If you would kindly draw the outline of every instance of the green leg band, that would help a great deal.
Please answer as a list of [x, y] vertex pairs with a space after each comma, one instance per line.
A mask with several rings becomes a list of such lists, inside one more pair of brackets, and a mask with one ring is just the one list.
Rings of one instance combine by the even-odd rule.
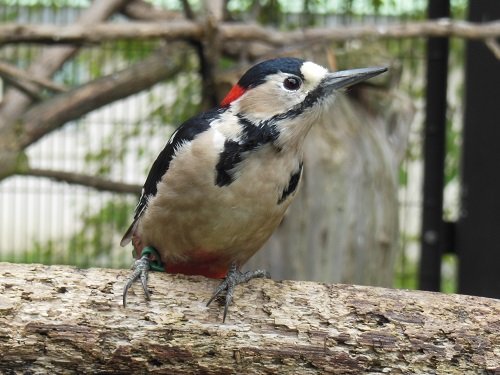
[[155, 248], [154, 248], [150, 246], [146, 247], [142, 250], [141, 257], [146, 256], [154, 255], [155, 260], [150, 260], [149, 265], [151, 270], [155, 271], [164, 272], [164, 266], [158, 253]]

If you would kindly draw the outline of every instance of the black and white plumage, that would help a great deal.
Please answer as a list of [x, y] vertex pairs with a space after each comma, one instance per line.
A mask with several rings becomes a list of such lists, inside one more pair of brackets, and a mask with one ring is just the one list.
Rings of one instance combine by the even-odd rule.
[[246, 72], [218, 107], [188, 120], [176, 130], [154, 163], [146, 180], [133, 222], [120, 244], [125, 245], [132, 239], [138, 253], [146, 246], [154, 247], [164, 263], [166, 271], [220, 278], [232, 270], [226, 281], [248, 279], [249, 275], [234, 279], [233, 274], [261, 247], [281, 221], [298, 188], [302, 172], [302, 146], [307, 133], [321, 115], [322, 111], [333, 103], [335, 91], [382, 73], [386, 68], [370, 68], [331, 73], [315, 63], [293, 58], [278, 58], [257, 64]]
[[170, 163], [178, 150], [185, 144], [194, 140], [197, 134], [204, 132], [210, 128], [210, 123], [223, 109], [218, 108], [211, 111], [204, 112], [197, 116], [192, 118], [181, 125], [171, 136], [163, 150], [162, 150], [153, 164], [143, 186], [140, 198], [135, 210], [134, 220], [124, 236], [120, 244], [124, 246], [129, 243], [131, 239], [139, 219], [148, 205], [148, 200], [156, 195], [158, 184], [169, 169]]

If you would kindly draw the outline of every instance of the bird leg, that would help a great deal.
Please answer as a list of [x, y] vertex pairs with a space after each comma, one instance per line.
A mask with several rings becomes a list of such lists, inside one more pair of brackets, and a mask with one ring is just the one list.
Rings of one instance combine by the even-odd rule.
[[139, 278], [145, 295], [145, 300], [150, 300], [150, 293], [147, 287], [149, 271], [151, 269], [157, 271], [164, 271], [163, 265], [156, 250], [152, 247], [145, 247], [142, 252], [140, 258], [136, 260], [132, 266], [133, 271], [129, 276], [125, 285], [123, 293], [123, 306], [126, 307], [126, 297], [129, 289], [136, 280]]
[[243, 272], [240, 271], [239, 268], [235, 262], [233, 262], [227, 274], [225, 279], [221, 282], [208, 302], [206, 306], [209, 306], [212, 301], [216, 298], [224, 291], [226, 291], [224, 312], [223, 317], [223, 324], [226, 318], [229, 306], [231, 304], [234, 292], [236, 285], [247, 282], [252, 279], [257, 278], [270, 278], [270, 274], [264, 270], [258, 270]]

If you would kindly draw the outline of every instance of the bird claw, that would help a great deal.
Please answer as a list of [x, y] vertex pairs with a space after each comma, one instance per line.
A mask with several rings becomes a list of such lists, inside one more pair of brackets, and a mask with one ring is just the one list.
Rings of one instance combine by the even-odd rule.
[[257, 278], [270, 278], [270, 274], [264, 270], [258, 270], [243, 272], [240, 271], [235, 263], [233, 263], [230, 268], [227, 274], [225, 279], [219, 284], [214, 293], [205, 306], [209, 306], [213, 300], [217, 298], [223, 291], [226, 291], [224, 312], [223, 317], [223, 322], [224, 324], [227, 315], [228, 309], [232, 301], [235, 288], [238, 284], [245, 283], [252, 279]]
[[150, 260], [147, 255], [143, 255], [141, 258], [135, 261], [132, 267], [133, 272], [128, 278], [124, 288], [123, 295], [123, 306], [126, 307], [126, 297], [129, 289], [134, 282], [139, 278], [145, 295], [146, 300], [150, 300], [150, 293], [147, 287], [149, 270], [150, 268]]

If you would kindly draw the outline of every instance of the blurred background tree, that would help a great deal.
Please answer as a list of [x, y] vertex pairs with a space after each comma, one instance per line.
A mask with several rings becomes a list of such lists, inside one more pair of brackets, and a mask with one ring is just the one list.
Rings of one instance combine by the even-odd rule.
[[[118, 247], [119, 239], [131, 218], [138, 191], [151, 164], [176, 126], [202, 109], [215, 105], [248, 66], [264, 58], [287, 55], [311, 59], [333, 70], [376, 65], [389, 65], [390, 73], [373, 82], [356, 87], [340, 98], [331, 113], [314, 129], [306, 144], [305, 171], [302, 189], [280, 228], [261, 252], [251, 261], [253, 266], [267, 267], [275, 277], [415, 288], [421, 197], [421, 132], [424, 78], [425, 42], [422, 38], [322, 40], [304, 40], [279, 46], [256, 38], [222, 40], [215, 25], [221, 22], [257, 24], [269, 27], [268, 32], [364, 25], [387, 25], [424, 19], [427, 1], [400, 2], [389, 0], [308, 0], [292, 2], [273, 0], [179, 1], [125, 1], [93, 2], [81, 0], [1, 1], [0, 18], [6, 22], [69, 26], [77, 22], [88, 26], [106, 20], [118, 24], [130, 21], [174, 23], [186, 19], [203, 24], [204, 38], [117, 40], [52, 47], [35, 44], [3, 44], [0, 57], [9, 66], [27, 70], [31, 74], [23, 80], [1, 69], [2, 91], [0, 132], [3, 136], [0, 193], [0, 261], [62, 263], [83, 266], [127, 267], [132, 261], [129, 250]], [[458, 212], [458, 163], [460, 155], [463, 78], [463, 42], [454, 38], [451, 44], [445, 203], [446, 216], [453, 218]], [[444, 265], [444, 291], [455, 291], [455, 259], [450, 255]], [[18, 121], [29, 126], [27, 133], [15, 139], [7, 137], [9, 125]], [[466, 1], [452, 1], [452, 18], [464, 18]], [[54, 90], [47, 82], [35, 83], [29, 77], [41, 77], [60, 86]], [[40, 123], [49, 124], [46, 133], [33, 136]], [[76, 109], [65, 107], [71, 97], [81, 101]], [[118, 76], [122, 86], [105, 87]], [[81, 99], [86, 87], [90, 89], [88, 97]]]

